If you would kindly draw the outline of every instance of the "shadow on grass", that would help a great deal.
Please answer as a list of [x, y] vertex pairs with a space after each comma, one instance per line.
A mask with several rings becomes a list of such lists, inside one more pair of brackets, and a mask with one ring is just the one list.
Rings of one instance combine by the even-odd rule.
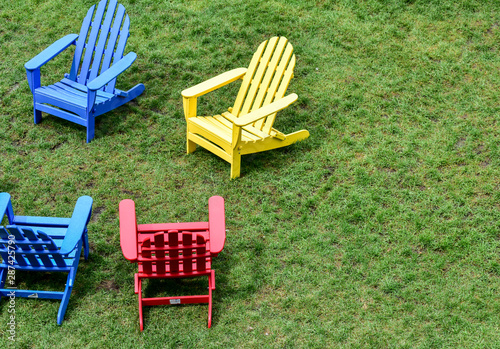
[[[95, 139], [113, 135], [123, 133], [126, 126], [126, 121], [134, 112], [126, 103], [125, 105], [99, 116], [95, 120]], [[55, 133], [53, 136], [69, 133], [77, 134], [79, 139], [86, 140], [86, 129], [85, 127], [58, 117], [46, 113], [42, 113], [42, 120], [40, 124], [33, 125], [33, 127], [42, 127], [51, 133]]]

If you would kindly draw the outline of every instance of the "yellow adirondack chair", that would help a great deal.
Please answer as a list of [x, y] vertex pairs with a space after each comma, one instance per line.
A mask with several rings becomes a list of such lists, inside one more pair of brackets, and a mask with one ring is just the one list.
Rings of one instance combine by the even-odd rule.
[[[284, 96], [292, 76], [295, 63], [295, 57], [292, 46], [285, 37], [274, 37], [261, 44], [253, 56], [248, 68], [237, 68], [182, 91], [184, 110], [187, 126], [187, 153], [192, 153], [198, 144], [231, 164], [231, 178], [240, 177], [241, 157], [243, 155], [284, 147], [308, 137], [309, 133], [306, 129], [289, 134], [284, 134], [273, 128], [277, 112], [287, 107], [299, 97], [295, 94]], [[234, 105], [228, 112], [213, 116], [197, 116], [197, 98], [205, 94], [239, 79], [243, 80]]]

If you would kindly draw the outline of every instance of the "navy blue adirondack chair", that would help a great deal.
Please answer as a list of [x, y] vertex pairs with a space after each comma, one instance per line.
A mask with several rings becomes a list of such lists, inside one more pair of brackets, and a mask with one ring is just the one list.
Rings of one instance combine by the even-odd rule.
[[[115, 0], [101, 0], [95, 11], [95, 5], [89, 9], [81, 27], [80, 34], [70, 34], [58, 40], [25, 64], [29, 85], [33, 95], [34, 105], [34, 119], [35, 125], [41, 121], [41, 112], [45, 112], [86, 127], [87, 131], [87, 143], [94, 138], [95, 130], [95, 117], [112, 110], [124, 104], [138, 96], [144, 91], [144, 85], [140, 83], [128, 91], [122, 91], [115, 88], [116, 78], [136, 60], [136, 54], [132, 52], [122, 57], [129, 34], [130, 21], [124, 7]], [[71, 45], [76, 45], [74, 56], [70, 72], [59, 82], [49, 86], [41, 86], [40, 67], [52, 59]]]
[[[88, 196], [83, 196], [78, 199], [71, 218], [40, 217], [30, 216], [15, 216], [13, 210], [9, 193], [0, 193], [0, 222], [6, 214], [9, 224], [5, 227], [0, 225], [0, 254], [2, 258], [0, 265], [0, 296], [10, 297], [14, 291], [16, 297], [54, 299], [61, 300], [56, 323], [61, 324], [64, 317], [74, 283], [81, 253], [83, 247], [85, 260], [88, 258], [89, 250], [87, 231], [87, 225], [90, 218], [93, 200]], [[16, 270], [46, 272], [64, 272], [68, 273], [65, 291], [16, 290]]]

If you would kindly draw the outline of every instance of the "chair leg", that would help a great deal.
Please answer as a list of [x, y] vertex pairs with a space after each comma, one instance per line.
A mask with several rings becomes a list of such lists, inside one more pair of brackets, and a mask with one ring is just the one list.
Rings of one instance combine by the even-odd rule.
[[88, 234], [86, 230], [83, 235], [84, 235], [83, 238], [84, 257], [85, 260], [88, 260], [89, 252]]
[[29, 86], [33, 96], [34, 121], [35, 125], [41, 122], [42, 116], [42, 112], [36, 109], [35, 90], [41, 86], [40, 68], [30, 71], [26, 71], [27, 73], [27, 77]]
[[209, 293], [208, 312], [208, 328], [211, 328], [212, 316], [212, 291], [215, 287], [215, 285], [213, 283], [214, 275], [214, 271], [212, 271], [212, 273], [208, 276], [209, 282]]
[[93, 114], [89, 114], [88, 116], [87, 114], [87, 137], [86, 142], [88, 143], [94, 138], [95, 134], [95, 119]]
[[[0, 272], [0, 288], [4, 288], [6, 278], [7, 274], [7, 269], [1, 269]], [[0, 295], [0, 301], [1, 299], [1, 293]]]
[[60, 307], [58, 311], [57, 320], [57, 324], [61, 326], [68, 305], [72, 289], [73, 286], [75, 273], [71, 270], [68, 275], [67, 281], [64, 293], [62, 298]]
[[188, 139], [187, 140], [187, 154], [193, 153], [196, 149], [196, 143], [195, 143], [192, 141]]
[[241, 155], [239, 154], [233, 154], [231, 164], [231, 179], [235, 179], [234, 178], [240, 177], [241, 163]]
[[5, 283], [7, 274], [7, 269], [3, 269], [3, 267], [0, 271], [0, 288], [4, 288]]
[[38, 110], [34, 107], [34, 123], [37, 124], [41, 122], [42, 118], [42, 112]]
[[140, 326], [140, 330], [142, 333], [144, 326], [143, 316], [142, 297], [142, 281], [139, 277], [138, 280], [138, 287], [139, 293], [138, 291], [139, 303], [139, 314]]

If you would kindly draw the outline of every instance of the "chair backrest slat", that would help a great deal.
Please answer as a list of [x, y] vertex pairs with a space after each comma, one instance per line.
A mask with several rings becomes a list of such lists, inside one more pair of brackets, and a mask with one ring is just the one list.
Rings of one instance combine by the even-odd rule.
[[155, 250], [155, 258], [157, 259], [156, 264], [156, 272], [159, 274], [164, 274], [166, 270], [164, 259], [165, 259], [165, 251], [161, 249], [165, 246], [165, 240], [164, 236], [165, 236], [164, 232], [159, 232], [154, 235], [154, 247], [159, 250]]
[[[145, 240], [144, 240], [141, 246], [143, 250], [139, 251], [141, 255], [145, 258], [151, 258], [152, 254], [149, 250], [145, 250], [150, 247], [151, 247], [151, 242], [149, 238]], [[152, 272], [152, 265], [153, 265], [151, 261], [144, 261], [142, 264], [143, 268], [143, 272], [147, 274], [151, 274]]]
[[[8, 263], [13, 260], [8, 257], [12, 258], [12, 254], [7, 253], [10, 251], [15, 251], [14, 257], [16, 261], [19, 266], [28, 266], [29, 261], [25, 259], [21, 251], [26, 250], [26, 246], [18, 246], [16, 241], [21, 241], [25, 240], [21, 232], [14, 226], [9, 226], [6, 231], [4, 227], [0, 228], [2, 238], [6, 239], [8, 241], [2, 244], [2, 256], [4, 263]], [[14, 244], [10, 243], [9, 245], [9, 241], [13, 241]], [[9, 236], [14, 236], [13, 240]]]
[[[46, 234], [44, 232], [37, 230], [38, 234], [45, 244], [49, 252], [54, 252], [49, 255], [53, 258], [53, 259], [58, 267], [66, 267], [66, 263], [64, 259], [59, 253], [59, 249], [52, 239]], [[48, 265], [44, 265], [47, 266], [48, 268]]]
[[79, 75], [77, 78], [77, 82], [85, 85], [88, 79], [89, 70], [91, 65], [100, 28], [106, 5], [106, 0], [102, 0], [98, 5], [93, 21], [91, 23], [91, 30], [87, 41], [85, 45], [85, 52]]
[[[287, 41], [285, 38], [281, 38], [277, 43], [273, 51], [271, 59], [266, 69], [265, 75], [259, 87], [258, 93], [253, 103], [251, 110], [255, 110], [259, 108], [263, 105], [269, 104], [273, 99], [276, 91], [276, 86], [272, 91], [272, 86], [273, 78], [279, 75], [277, 68], [285, 48]], [[260, 120], [255, 124], [262, 124], [264, 120]], [[261, 125], [253, 125], [260, 129], [261, 129]], [[265, 97], [269, 97], [270, 95], [270, 99]]]
[[237, 96], [232, 112], [236, 116], [242, 116], [245, 115], [241, 113], [240, 110], [244, 102], [247, 95], [249, 89], [251, 85], [254, 73], [257, 68], [258, 64], [266, 46], [267, 40], [259, 45], [258, 49], [254, 54], [250, 63], [247, 69], [247, 72], [244, 77]]
[[[128, 15], [126, 15], [124, 22], [120, 31], [120, 37], [113, 56], [113, 63], [115, 63], [122, 58], [129, 35], [130, 20]], [[106, 92], [113, 93], [115, 89], [116, 78], [109, 82], [106, 86], [104, 90]]]
[[[169, 256], [171, 259], [169, 264], [170, 266], [170, 272], [173, 273], [178, 273], [179, 271], [179, 261], [175, 258], [179, 258], [179, 254], [178, 250], [174, 249], [174, 250], [169, 251]], [[178, 231], [176, 230], [172, 230], [168, 232], [168, 245], [173, 248], [176, 248], [178, 245]]]
[[90, 72], [88, 79], [90, 81], [97, 77], [100, 70], [101, 62], [104, 53], [105, 45], [107, 41], [117, 3], [117, 0], [111, 0], [108, 4], [105, 17], [100, 27], [99, 37], [95, 48], [93, 60], [91, 67]]
[[191, 273], [192, 271], [193, 261], [191, 257], [193, 253], [192, 248], [192, 234], [188, 233], [183, 233], [182, 236], [182, 245], [185, 247], [182, 249], [183, 263], [183, 272], [187, 273]]
[[26, 266], [36, 264], [33, 266], [39, 266], [35, 258], [31, 255], [22, 253], [23, 252], [27, 252], [31, 251], [31, 249], [21, 230], [16, 226], [8, 226], [7, 229], [11, 235], [15, 236], [15, 245], [18, 249], [15, 254], [15, 258], [20, 266]]
[[0, 243], [0, 254], [4, 262], [4, 263], [8, 263], [8, 250], [9, 242], [8, 244], [9, 238], [9, 234], [2, 225], [1, 227], [0, 225], [0, 239], [4, 240], [5, 241]]
[[[120, 4], [116, 13], [112, 28], [110, 32], [108, 41], [104, 55], [104, 57], [101, 68], [101, 72], [105, 71], [110, 67], [117, 41], [119, 36], [121, 32], [120, 29], [122, 25], [123, 19], [125, 15], [125, 10], [124, 6]], [[114, 82], [112, 85], [108, 83], [105, 87], [105, 92], [114, 93]]]
[[[31, 249], [21, 230], [16, 226], [8, 226], [7, 229], [12, 236], [13, 234], [15, 243], [14, 245], [16, 248], [15, 258], [17, 263], [21, 266], [27, 266], [32, 265], [33, 259], [33, 255], [26, 255], [22, 252], [28, 251], [27, 252], [31, 251]], [[35, 266], [39, 266], [39, 265], [35, 260]]]
[[[285, 94], [290, 82], [293, 77], [293, 72], [295, 65], [295, 55], [293, 55], [293, 48], [291, 44], [288, 44], [274, 75], [273, 80], [267, 92], [263, 105], [267, 105], [276, 100], [284, 97]], [[256, 126], [264, 132], [269, 134], [277, 114], [275, 113], [261, 120], [261, 125]]]
[[36, 243], [40, 240], [37, 238], [35, 234], [31, 228], [27, 228], [18, 228], [20, 232], [24, 235], [25, 239], [20, 243], [16, 245], [21, 245], [21, 250], [29, 252], [24, 255], [29, 261], [31, 266], [39, 268], [40, 264], [36, 256], [32, 254], [35, 251], [43, 251], [43, 247]]
[[197, 245], [202, 245], [196, 249], [196, 252], [197, 256], [202, 256], [196, 258], [196, 269], [198, 272], [205, 271], [206, 269], [206, 257], [205, 255], [206, 251], [206, 247], [205, 240], [202, 236], [198, 235], [196, 237], [196, 241]]
[[156, 273], [159, 275], [169, 273], [175, 274], [180, 272], [189, 274], [193, 272], [193, 269], [198, 272], [206, 271], [210, 267], [207, 263], [211, 255], [207, 253], [206, 240], [202, 235], [190, 232], [180, 232], [176, 230], [171, 230], [167, 232], [158, 232], [145, 238], [139, 245], [139, 261], [142, 266], [142, 272], [147, 274]]
[[[122, 58], [129, 34], [130, 21], [123, 5], [117, 3], [117, 0], [101, 0], [97, 6], [95, 5], [91, 7], [83, 21], [79, 36], [77, 41], [71, 70], [69, 75], [69, 79], [84, 85], [106, 71], [113, 64]], [[116, 79], [113, 79], [100, 90], [114, 94], [115, 90]]]
[[[277, 42], [277, 38], [271, 38], [268, 42], [265, 50], [260, 58], [258, 63], [255, 68], [255, 72], [252, 72], [253, 76], [250, 87], [246, 96], [245, 101], [240, 111], [240, 115], [244, 115], [249, 113], [252, 109], [256, 95], [259, 90], [263, 78], [267, 68], [269, 67], [269, 64]], [[247, 70], [247, 74], [249, 73]]]
[[[232, 110], [232, 113], [238, 117], [245, 115], [274, 101], [283, 97], [293, 75], [293, 71], [295, 64], [295, 57], [293, 54], [293, 48], [286, 38], [282, 37], [274, 37], [261, 44], [253, 56], [242, 83]], [[276, 114], [272, 114], [266, 118], [258, 121], [253, 126], [268, 134], [270, 133], [275, 120]]]
[[[45, 267], [49, 269], [55, 267], [66, 267], [65, 258], [59, 253], [59, 249], [51, 237], [39, 230], [35, 231], [29, 227], [21, 227], [12, 225], [7, 227], [7, 231], [4, 227], [0, 227], [0, 236], [3, 240], [8, 239], [7, 242], [0, 243], [0, 249], [4, 262], [8, 261], [8, 253], [9, 247], [15, 251], [15, 258], [19, 267]], [[9, 239], [9, 235], [14, 237], [14, 239]], [[10, 245], [8, 241], [14, 241]]]
[[[273, 100], [281, 98], [284, 96], [290, 82], [293, 77], [293, 71], [295, 64], [295, 55], [293, 55], [290, 60], [288, 64], [284, 73], [278, 89]], [[266, 118], [265, 124], [262, 131], [269, 133], [274, 123], [276, 116], [276, 112]]]
[[79, 36], [76, 42], [76, 46], [73, 59], [72, 65], [69, 76], [69, 79], [76, 82], [77, 80], [78, 72], [86, 44], [86, 40], [88, 35], [89, 30], [91, 26], [92, 17], [94, 13], [95, 5], [93, 5], [88, 11], [86, 16], [83, 21], [80, 31]]
[[[33, 250], [38, 256], [42, 262], [43, 265], [50, 268], [54, 266], [48, 255], [46, 253], [45, 247], [47, 243], [43, 240], [41, 241], [31, 229], [24, 228], [23, 231], [25, 237], [27, 237]], [[54, 246], [57, 248], [52, 240], [50, 238], [49, 244], [51, 247]], [[39, 266], [37, 260], [34, 264], [32, 261], [32, 266]], [[38, 235], [42, 234], [42, 236], [46, 234], [42, 233], [44, 232], [38, 231]]]

